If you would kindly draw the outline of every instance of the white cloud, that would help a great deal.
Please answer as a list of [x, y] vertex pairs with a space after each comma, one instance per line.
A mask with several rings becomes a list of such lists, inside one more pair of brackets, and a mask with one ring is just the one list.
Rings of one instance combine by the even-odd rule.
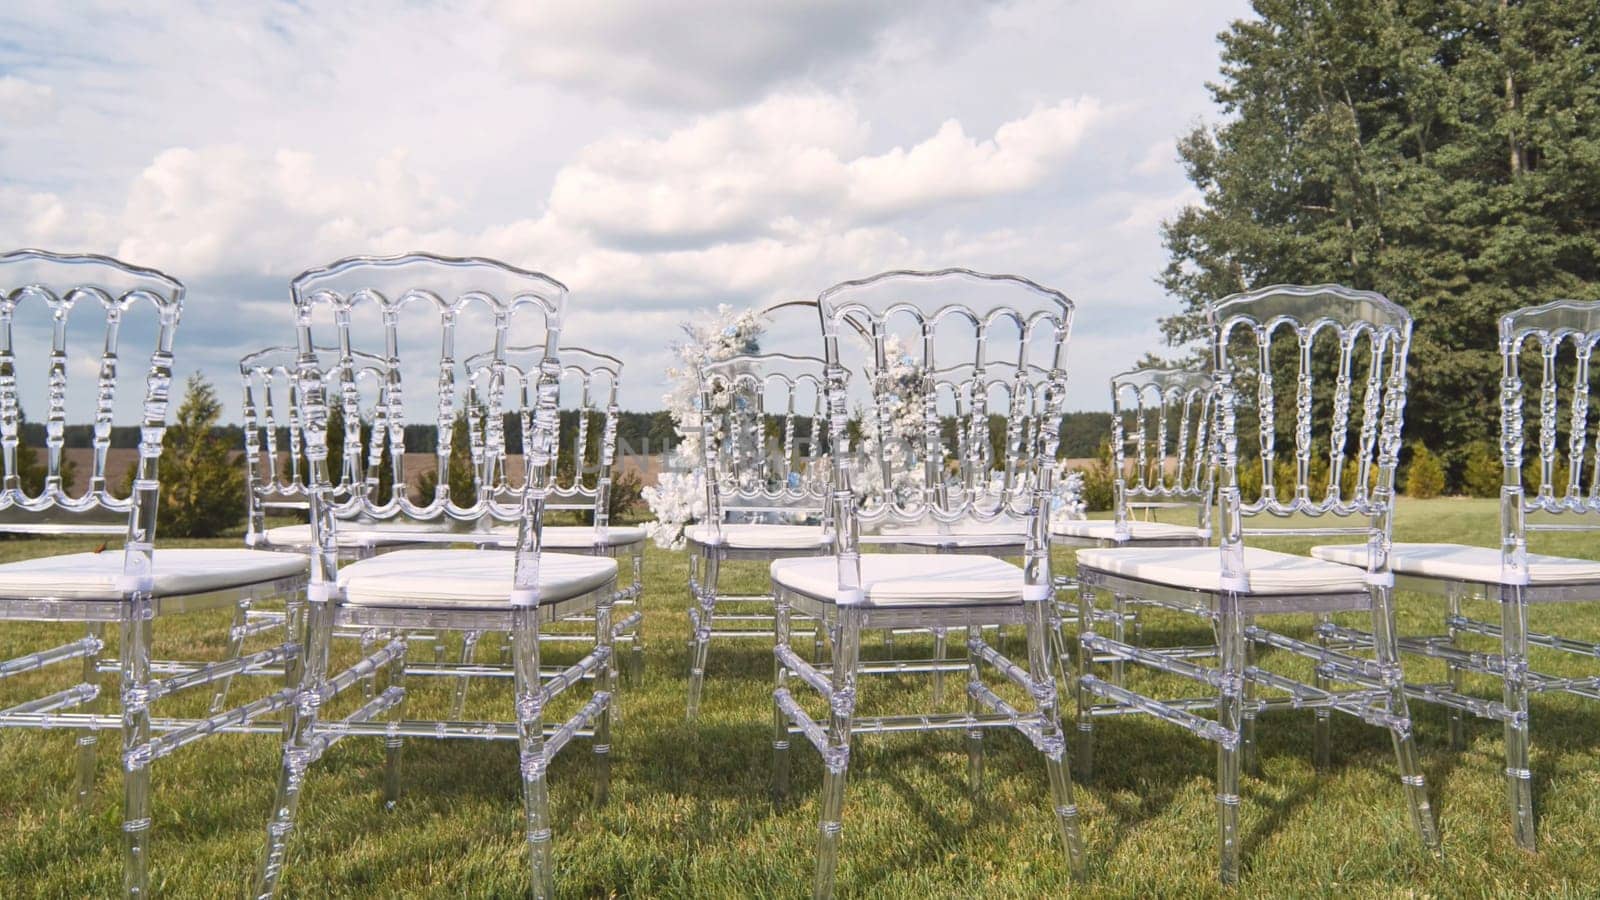
[[508, 0], [496, 4], [494, 13], [515, 35], [505, 51], [509, 65], [530, 77], [629, 102], [705, 108], [757, 97], [771, 87], [843, 67], [881, 44], [897, 46], [911, 40], [900, 33], [901, 28], [921, 23], [936, 33], [939, 20], [967, 19], [981, 3], [953, 0], [932, 4], [903, 0], [783, 0], [768, 3], [745, 0], [625, 0], [560, 2], [532, 4]]
[[14, 75], [2, 75], [0, 79], [0, 122], [18, 124], [35, 121], [43, 117], [55, 107], [55, 91], [50, 85], [36, 83]]
[[1001, 195], [1035, 187], [1049, 177], [1103, 114], [1095, 98], [1068, 99], [1000, 125], [990, 139], [971, 138], [959, 121], [948, 120], [930, 137], [907, 148], [897, 147], [878, 154], [861, 154], [870, 127], [853, 105], [837, 97], [779, 95], [750, 107], [703, 117], [661, 139], [620, 138], [591, 145], [555, 176], [550, 209], [563, 221], [592, 231], [601, 242], [629, 246], [669, 243], [682, 245], [776, 233], [795, 216], [848, 224], [911, 212], [951, 201]]

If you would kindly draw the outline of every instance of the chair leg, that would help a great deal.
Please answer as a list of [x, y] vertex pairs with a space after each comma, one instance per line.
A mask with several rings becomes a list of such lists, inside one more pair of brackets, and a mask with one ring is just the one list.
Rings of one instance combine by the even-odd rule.
[[[359, 650], [362, 657], [370, 655], [373, 651], [379, 639], [376, 629], [368, 628], [362, 630], [359, 639]], [[363, 699], [369, 701], [376, 696], [376, 672], [364, 676], [361, 680]], [[439, 634], [435, 634], [435, 662], [442, 662], [442, 642]]]
[[1393, 606], [1393, 589], [1380, 587], [1373, 590], [1373, 644], [1376, 661], [1383, 675], [1388, 694], [1388, 712], [1395, 723], [1390, 729], [1397, 759], [1397, 765], [1415, 829], [1424, 846], [1437, 853], [1440, 846], [1440, 839], [1416, 749], [1414, 730], [1406, 694]]
[[594, 733], [591, 745], [595, 766], [593, 794], [594, 803], [598, 806], [606, 803], [609, 795], [613, 717], [617, 702], [618, 672], [612, 624], [614, 595], [607, 594], [598, 599], [594, 614], [596, 646], [607, 654], [603, 667], [595, 676], [596, 690], [603, 690], [608, 693], [607, 701], [598, 712], [594, 725]]
[[1219, 869], [1223, 884], [1237, 884], [1239, 872], [1239, 823], [1242, 708], [1245, 653], [1242, 618], [1234, 608], [1237, 600], [1225, 594], [1221, 599], [1224, 607], [1216, 616], [1220, 679], [1217, 704], [1217, 721], [1229, 734], [1229, 739], [1218, 743], [1217, 791], [1219, 838]]
[[554, 896], [554, 876], [552, 865], [547, 770], [548, 761], [544, 751], [542, 686], [539, 672], [540, 656], [536, 607], [524, 606], [515, 610], [513, 648], [516, 709], [529, 857], [533, 896], [546, 900]]
[[[984, 711], [972, 687], [981, 683], [980, 659], [976, 649], [981, 640], [981, 630], [969, 627], [965, 643], [967, 651], [967, 713], [974, 718]], [[975, 800], [981, 793], [983, 778], [984, 754], [983, 728], [972, 727], [967, 730], [966, 737], [969, 789]]]
[[[1126, 643], [1127, 633], [1125, 618], [1126, 612], [1126, 601], [1122, 594], [1112, 593], [1112, 639], [1118, 643]], [[1125, 663], [1119, 658], [1110, 663], [1110, 674], [1109, 679], [1111, 683], [1120, 687], [1125, 685]]]
[[[644, 624], [642, 619], [634, 628], [630, 642], [630, 674], [633, 684], [638, 685], [642, 679], [644, 663]], [[633, 553], [632, 560], [633, 585], [632, 594], [633, 609], [643, 612], [642, 592], [643, 588], [642, 572], [643, 564], [643, 552], [641, 548]]]
[[704, 676], [712, 634], [712, 625], [718, 587], [720, 563], [717, 551], [713, 548], [704, 553], [704, 577], [695, 600], [698, 604], [693, 630], [693, 644], [686, 718], [691, 722], [698, 717], [700, 707]]
[[143, 751], [151, 736], [150, 716], [146, 692], [149, 681], [150, 633], [153, 610], [152, 598], [147, 592], [136, 592], [126, 604], [121, 625], [120, 659], [124, 796], [124, 875], [125, 895], [131, 898], [148, 897], [148, 856], [151, 821], [150, 804], [150, 767]]
[[1067, 771], [1066, 737], [1060, 719], [1059, 698], [1051, 661], [1046, 605], [1054, 603], [1052, 598], [1024, 601], [1024, 612], [1030, 687], [1041, 717], [1041, 735], [1058, 832], [1072, 873], [1082, 873], [1083, 853], [1078, 810], [1075, 803], [1070, 775]]
[[[772, 786], [774, 802], [781, 803], [788, 795], [790, 784], [790, 767], [789, 718], [775, 700], [779, 692], [787, 688], [788, 671], [781, 658], [774, 652], [774, 690], [772, 742], [773, 752], [773, 782]], [[791, 625], [791, 608], [786, 595], [780, 590], [774, 590], [774, 650], [790, 647]]]
[[[947, 658], [947, 628], [934, 628], [934, 647], [933, 656], [936, 662], [942, 663]], [[944, 673], [936, 670], [933, 674], [932, 693], [932, 701], [936, 709], [943, 705], [944, 699]]]
[[860, 635], [858, 612], [843, 607], [838, 613], [832, 643], [834, 648], [829, 707], [828, 749], [824, 756], [825, 773], [819, 825], [819, 847], [813, 894], [814, 900], [824, 900], [833, 896], [838, 860], [843, 804], [851, 746], [851, 732], [855, 697]]
[[[384, 739], [385, 755], [384, 804], [386, 810], [392, 811], [397, 805], [401, 791], [401, 776], [404, 741], [399, 735], [386, 735]], [[390, 661], [387, 674], [389, 686], [405, 690], [406, 672], [406, 644], [402, 641], [400, 650]], [[403, 696], [390, 712], [390, 721], [402, 721], [405, 716], [406, 701]]]
[[[1259, 765], [1257, 739], [1257, 686], [1253, 680], [1246, 678], [1241, 683], [1242, 703], [1240, 735], [1241, 767], [1244, 773], [1254, 775], [1259, 774]], [[1257, 647], [1254, 641], [1244, 636], [1243, 640], [1244, 665], [1247, 670], [1256, 665]], [[1245, 628], [1254, 624], [1253, 617], [1243, 618], [1242, 624]]]
[[[465, 718], [465, 706], [470, 676], [463, 674], [457, 678], [455, 683], [452, 704], [452, 717], [457, 720]], [[463, 641], [460, 659], [461, 664], [466, 665], [472, 663], [475, 653], [476, 647], [482, 636], [482, 631], [468, 631], [463, 636]]]
[[[238, 658], [242, 652], [245, 633], [251, 601], [248, 597], [241, 597], [236, 605], [235, 614], [230, 628], [228, 648], [225, 659], [230, 660]], [[232, 675], [219, 680], [209, 711], [213, 715], [223, 711], [226, 707], [227, 696], [231, 687]]]
[[[1314, 767], [1320, 770], [1326, 770], [1330, 765], [1331, 709], [1319, 708], [1314, 711], [1313, 754]], [[1317, 642], [1323, 650], [1329, 649], [1329, 640], [1319, 626], [1331, 625], [1332, 621], [1331, 616], [1323, 614], [1317, 616]], [[1314, 675], [1314, 686], [1321, 691], [1331, 691], [1330, 680], [1319, 669]]]
[[286, 861], [287, 843], [291, 837], [310, 756], [306, 745], [314, 737], [319, 711], [318, 698], [325, 682], [329, 649], [332, 639], [333, 611], [327, 601], [303, 603], [305, 646], [298, 671], [297, 698], [288, 711], [283, 756], [271, 816], [267, 829], [267, 844], [253, 894], [260, 899], [274, 896]]
[[[1461, 601], [1460, 590], [1456, 585], [1452, 584], [1447, 587], [1446, 607], [1447, 613], [1447, 631], [1450, 647], [1456, 650], [1461, 650], [1459, 631], [1456, 624], [1461, 614]], [[1451, 707], [1448, 711], [1449, 721], [1449, 743], [1450, 749], [1459, 751], [1465, 749], [1465, 729], [1464, 712]], [[1461, 694], [1463, 689], [1463, 668], [1457, 664], [1452, 662], [1447, 664], [1450, 688], [1453, 693]]]
[[1533, 806], [1531, 769], [1529, 764], [1530, 742], [1527, 676], [1528, 667], [1527, 608], [1523, 592], [1515, 587], [1503, 591], [1500, 599], [1503, 666], [1503, 701], [1511, 715], [1504, 722], [1504, 733], [1506, 760], [1507, 794], [1516, 846], [1528, 851], [1536, 850], [1536, 829]]
[[[78, 752], [77, 767], [77, 800], [81, 808], [87, 809], [91, 801], [97, 762], [98, 730], [91, 728], [81, 732], [77, 739]], [[98, 670], [98, 666], [103, 650], [84, 656], [82, 670], [83, 684], [101, 684], [101, 692], [87, 707], [87, 713], [98, 715], [103, 711], [109, 690]], [[87, 624], [86, 636], [104, 641], [104, 625], [96, 622]]]
[[1080, 582], [1078, 590], [1078, 599], [1075, 694], [1077, 705], [1076, 725], [1078, 734], [1078, 778], [1086, 783], [1093, 777], [1094, 747], [1094, 724], [1091, 709], [1093, 698], [1085, 686], [1084, 679], [1094, 673], [1094, 652], [1084, 644], [1085, 640], [1094, 636], [1095, 589]]

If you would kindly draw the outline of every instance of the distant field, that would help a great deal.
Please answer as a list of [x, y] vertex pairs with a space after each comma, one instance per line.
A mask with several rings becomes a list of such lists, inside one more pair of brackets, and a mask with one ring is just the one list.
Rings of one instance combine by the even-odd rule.
[[[1310, 713], [1276, 714], [1261, 720], [1261, 776], [1245, 779], [1243, 878], [1238, 892], [1223, 891], [1215, 881], [1214, 748], [1159, 722], [1130, 716], [1099, 727], [1098, 781], [1079, 788], [1090, 868], [1082, 885], [1071, 883], [1052, 833], [1043, 764], [1021, 736], [996, 733], [989, 743], [986, 791], [974, 802], [965, 788], [965, 752], [956, 734], [862, 739], [850, 773], [839, 885], [844, 896], [916, 897], [1153, 896], [1593, 896], [1600, 879], [1600, 709], [1568, 698], [1536, 697], [1532, 712], [1542, 847], [1534, 856], [1513, 849], [1504, 808], [1500, 728], [1472, 721], [1465, 753], [1448, 751], [1442, 710], [1417, 706], [1424, 766], [1445, 834], [1445, 859], [1435, 861], [1416, 845], [1396, 782], [1388, 735], [1348, 718], [1334, 718], [1335, 758], [1330, 772], [1312, 769]], [[645, 677], [623, 693], [624, 720], [615, 740], [612, 800], [599, 810], [589, 805], [587, 746], [577, 741], [555, 762], [552, 789], [559, 888], [562, 896], [791, 897], [809, 892], [820, 776], [817, 754], [797, 742], [792, 801], [778, 809], [768, 800], [771, 655], [763, 641], [715, 645], [701, 722], [684, 723], [686, 556], [651, 549], [647, 560]], [[382, 754], [377, 741], [341, 743], [313, 770], [283, 892], [293, 897], [513, 896], [526, 889], [520, 792], [514, 746], [411, 741], [406, 748], [406, 796], [392, 815], [380, 809]], [[0, 893], [8, 897], [108, 896], [120, 891], [120, 807], [113, 734], [105, 734], [97, 793], [86, 817], [72, 804], [73, 736], [1, 732]], [[271, 738], [226, 736], [197, 744], [156, 765], [153, 873], [164, 897], [239, 897], [253, 875], [278, 763], [278, 743]], [[1397, 538], [1495, 542], [1495, 501], [1446, 499], [1400, 502]], [[158, 623], [159, 655], [220, 654], [226, 618], [209, 616]], [[872, 710], [927, 708], [927, 683], [910, 676], [868, 681], [863, 702]], [[72, 628], [9, 625], [0, 632], [0, 651], [9, 656], [75, 636]], [[1588, 609], [1536, 609], [1534, 628], [1600, 636], [1600, 615]], [[1194, 620], [1153, 616], [1144, 629], [1148, 641], [1204, 642], [1209, 633]], [[0, 541], [0, 559], [94, 547], [99, 541]], [[1409, 631], [1438, 628], [1440, 604], [1402, 594], [1402, 625]], [[76, 678], [76, 668], [51, 681], [25, 676], [6, 682], [0, 703], [10, 705]], [[414, 716], [443, 714], [446, 686], [412, 678]], [[505, 689], [476, 686], [470, 707], [484, 717], [510, 718]], [[1600, 558], [1595, 539], [1566, 536], [1543, 547]], [[1545, 655], [1535, 663], [1548, 671], [1593, 674], [1596, 667]], [[738, 580], [753, 590], [763, 582], [759, 566], [744, 566]], [[901, 638], [899, 651], [925, 652], [926, 644]], [[1281, 627], [1304, 635], [1310, 622], [1294, 619]], [[1263, 664], [1291, 666], [1279, 656], [1262, 654]], [[1419, 664], [1414, 674], [1436, 680], [1439, 673]]]

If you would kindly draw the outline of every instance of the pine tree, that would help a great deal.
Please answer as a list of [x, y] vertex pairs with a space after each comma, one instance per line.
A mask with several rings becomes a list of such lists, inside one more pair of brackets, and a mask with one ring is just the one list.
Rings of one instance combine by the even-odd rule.
[[1405, 495], [1415, 499], [1429, 499], [1439, 496], [1445, 490], [1445, 474], [1439, 459], [1424, 444], [1416, 443], [1413, 447], [1405, 485]]
[[232, 459], [233, 444], [215, 431], [222, 407], [213, 387], [197, 372], [189, 377], [175, 423], [167, 429], [160, 464], [160, 508], [158, 514], [158, 532], [164, 536], [193, 538], [214, 536], [241, 521], [245, 513], [244, 474], [239, 462]]
[[1334, 282], [1384, 292], [1416, 316], [1406, 432], [1443, 451], [1459, 470], [1468, 443], [1493, 437], [1498, 367], [1496, 317], [1518, 307], [1565, 296], [1594, 297], [1600, 283], [1600, 114], [1600, 5], [1556, 0], [1501, 0], [1496, 4], [1378, 3], [1337, 0], [1255, 0], [1255, 18], [1235, 22], [1223, 35], [1223, 78], [1210, 89], [1227, 118], [1219, 125], [1198, 127], [1179, 141], [1178, 151], [1203, 199], [1163, 225], [1170, 260], [1160, 280], [1184, 304], [1181, 312], [1163, 323], [1169, 340], [1181, 344], [1199, 336], [1203, 303], [1242, 289], [1278, 282]]

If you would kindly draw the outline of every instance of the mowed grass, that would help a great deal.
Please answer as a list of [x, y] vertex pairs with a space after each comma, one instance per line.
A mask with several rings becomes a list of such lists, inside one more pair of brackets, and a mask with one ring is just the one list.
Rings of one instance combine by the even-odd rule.
[[[1344, 716], [1333, 718], [1334, 761], [1326, 772], [1311, 766], [1311, 713], [1274, 713], [1260, 720], [1260, 774], [1245, 780], [1243, 876], [1236, 892], [1215, 881], [1214, 747], [1158, 721], [1133, 716], [1099, 721], [1095, 780], [1078, 786], [1089, 868], [1081, 883], [1071, 881], [1053, 831], [1043, 761], [1020, 735], [990, 732], [984, 790], [975, 800], [966, 789], [964, 751], [959, 733], [862, 738], [852, 759], [838, 889], [846, 896], [1264, 896], [1593, 896], [1600, 871], [1600, 708], [1567, 697], [1541, 696], [1533, 700], [1534, 762], [1542, 844], [1534, 856], [1513, 849], [1504, 806], [1500, 727], [1491, 721], [1469, 720], [1465, 752], [1448, 749], [1444, 711], [1415, 705], [1425, 770], [1444, 831], [1444, 859], [1425, 854], [1414, 838], [1397, 783], [1388, 734]], [[557, 883], [562, 896], [790, 897], [809, 892], [821, 773], [818, 755], [796, 738], [792, 795], [781, 807], [769, 797], [772, 655], [761, 640], [714, 644], [701, 720], [685, 723], [686, 555], [650, 549], [646, 562], [645, 676], [623, 690], [609, 804], [591, 804], [589, 744], [575, 740], [552, 767]], [[405, 794], [396, 811], [383, 812], [381, 742], [351, 738], [330, 751], [308, 779], [284, 885], [285, 896], [513, 896], [527, 889], [520, 783], [514, 743], [408, 741], [405, 752]], [[103, 732], [97, 788], [86, 811], [73, 802], [75, 751], [72, 733], [0, 732], [0, 896], [106, 896], [121, 890], [117, 732]], [[163, 896], [240, 897], [254, 875], [279, 761], [279, 741], [267, 736], [220, 736], [187, 748], [155, 765], [153, 877]], [[1401, 501], [1397, 539], [1494, 543], [1497, 533], [1493, 501]], [[228, 616], [220, 612], [158, 622], [158, 657], [220, 655]], [[868, 678], [862, 701], [870, 711], [928, 709], [932, 702], [925, 677]], [[0, 650], [8, 657], [76, 637], [78, 628], [13, 624], [0, 631]], [[1170, 614], [1146, 619], [1146, 642], [1201, 643], [1210, 640], [1205, 623]], [[0, 683], [0, 702], [9, 705], [78, 680], [71, 662], [45, 677], [35, 674]], [[1574, 607], [1536, 609], [1533, 628], [1600, 636], [1597, 612]], [[1408, 593], [1399, 597], [1404, 632], [1439, 632], [1442, 602]], [[444, 716], [449, 685], [413, 677], [409, 716]], [[15, 558], [92, 548], [98, 541], [0, 541], [0, 557]], [[473, 714], [510, 719], [507, 687], [479, 683], [469, 697]], [[1594, 539], [1570, 535], [1539, 546], [1556, 552], [1600, 556]], [[1548, 672], [1590, 672], [1582, 659], [1543, 653], [1535, 665]], [[760, 565], [740, 564], [728, 588], [757, 590], [765, 580]], [[1193, 696], [1195, 688], [1131, 673], [1132, 684]], [[193, 714], [210, 698], [199, 691], [166, 708]], [[236, 681], [236, 700], [276, 687], [254, 679]], [[1300, 661], [1263, 653], [1262, 664], [1304, 674]], [[1309, 619], [1289, 618], [1272, 624], [1295, 635], [1308, 634]], [[899, 654], [926, 654], [930, 643], [900, 638]], [[1438, 668], [1413, 663], [1410, 677], [1441, 680]], [[546, 661], [571, 661], [577, 648], [549, 649]], [[962, 691], [952, 678], [945, 707], [959, 709]], [[499, 639], [486, 639], [482, 659], [498, 655]], [[347, 663], [357, 651], [352, 640], [337, 650]], [[1497, 697], [1497, 684], [1484, 679], [1474, 687]], [[432, 656], [430, 647], [413, 646], [412, 659]]]

